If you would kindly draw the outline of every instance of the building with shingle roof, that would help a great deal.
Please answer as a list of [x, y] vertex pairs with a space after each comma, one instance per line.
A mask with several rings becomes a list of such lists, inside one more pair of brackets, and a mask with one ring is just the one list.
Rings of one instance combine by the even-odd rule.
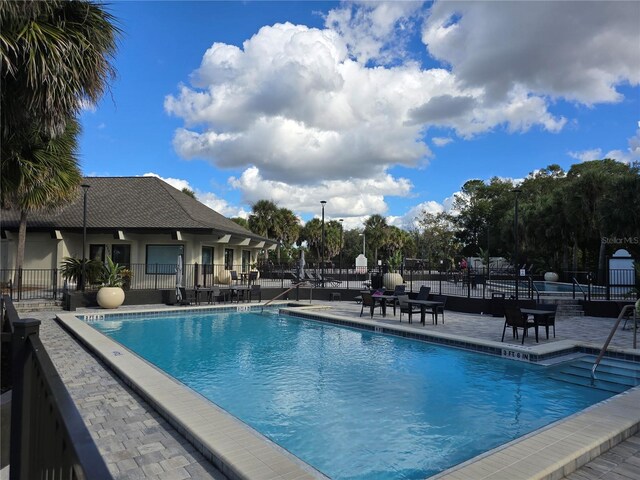
[[[24, 269], [56, 269], [65, 257], [82, 258], [84, 225], [86, 220], [86, 239], [85, 252], [89, 257], [104, 260], [108, 255], [120, 264], [175, 264], [178, 253], [183, 253], [185, 263], [205, 265], [223, 265], [228, 270], [247, 271], [262, 250], [274, 248], [278, 242], [255, 234], [156, 177], [84, 177], [83, 182], [86, 187], [86, 219], [84, 215], [85, 193], [82, 187], [76, 199], [58, 211], [33, 213], [28, 215]], [[14, 268], [20, 212], [14, 210], [2, 210], [0, 221], [1, 244], [0, 269]]]

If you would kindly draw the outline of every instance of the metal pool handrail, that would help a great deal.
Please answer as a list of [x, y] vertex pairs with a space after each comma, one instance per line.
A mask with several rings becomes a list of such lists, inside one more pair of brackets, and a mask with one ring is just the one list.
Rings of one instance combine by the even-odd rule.
[[583, 295], [585, 302], [587, 299], [587, 295], [586, 293], [580, 284], [575, 277], [572, 277], [573, 289], [573, 299], [575, 299], [576, 289], [576, 285]]
[[291, 286], [291, 287], [275, 297], [270, 300], [263, 305], [261, 311], [263, 311], [265, 307], [277, 299], [283, 296], [289, 292], [295, 289], [301, 285], [308, 283], [307, 281], [303, 281], [296, 284]]
[[[597, 368], [605, 353], [621, 321], [627, 314], [628, 310], [636, 308], [632, 305], [625, 305], [618, 316], [616, 322], [610, 332], [607, 339], [604, 344], [591, 370], [591, 379], [592, 381], [596, 379], [595, 373]], [[633, 348], [637, 347], [636, 346], [636, 338], [634, 334], [634, 344]]]

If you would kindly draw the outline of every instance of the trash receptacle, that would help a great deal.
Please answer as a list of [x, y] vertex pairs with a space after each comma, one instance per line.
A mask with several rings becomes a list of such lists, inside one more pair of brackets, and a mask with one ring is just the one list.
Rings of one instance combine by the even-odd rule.
[[383, 276], [380, 274], [375, 273], [371, 275], [371, 288], [375, 290], [383, 287]]
[[505, 298], [505, 293], [492, 292], [491, 297], [491, 310], [492, 316], [496, 317], [500, 317], [504, 316]]

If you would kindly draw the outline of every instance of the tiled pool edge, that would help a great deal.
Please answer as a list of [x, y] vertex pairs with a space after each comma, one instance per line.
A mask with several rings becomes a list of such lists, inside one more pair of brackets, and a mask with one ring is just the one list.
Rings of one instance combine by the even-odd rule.
[[[561, 341], [533, 346], [524, 346], [443, 333], [420, 330], [407, 323], [394, 325], [382, 324], [364, 317], [360, 319], [332, 314], [327, 312], [328, 307], [318, 307], [306, 305], [296, 305], [296, 308], [283, 307], [279, 310], [292, 316], [390, 335], [474, 351], [543, 365], [550, 360], [576, 353], [597, 355], [600, 351], [590, 346], [571, 341]], [[632, 361], [640, 363], [640, 355], [623, 349], [610, 348], [607, 352], [606, 358], [611, 358]]]
[[141, 396], [200, 452], [227, 477], [233, 480], [280, 480], [327, 479], [323, 474], [252, 429], [192, 390], [163, 373], [158, 369], [79, 319], [82, 314], [57, 314], [57, 322], [68, 332], [84, 345], [132, 389]]
[[[640, 430], [640, 386], [602, 402], [542, 429], [538, 430], [429, 478], [434, 480], [558, 480], [568, 475]], [[417, 330], [408, 325], [381, 325], [366, 319], [361, 320], [334, 315], [308, 307], [296, 309], [282, 308], [287, 313], [298, 317], [322, 321], [340, 325], [478, 351], [500, 356], [504, 345], [498, 342], [466, 338], [439, 333], [428, 333]], [[534, 357], [530, 363], [538, 363], [558, 356], [576, 352], [594, 354], [594, 348], [571, 342], [559, 345], [555, 350], [549, 346], [515, 348], [510, 344], [509, 349], [528, 353]], [[611, 357], [640, 361], [637, 355], [623, 351], [614, 351]]]
[[[506, 480], [543, 479], [560, 479], [637, 432], [640, 424], [640, 386], [546, 428], [535, 432], [437, 475], [431, 479], [459, 480], [502, 479]], [[504, 347], [532, 355], [536, 363], [570, 351], [590, 353], [591, 347], [585, 347], [573, 342], [555, 342], [555, 346], [518, 347], [514, 345], [431, 332], [427, 333], [406, 324], [396, 326], [371, 321], [367, 318], [359, 319], [334, 315], [310, 305], [284, 301], [279, 304], [280, 309], [304, 318], [326, 321], [332, 323], [409, 338], [414, 338], [464, 348], [474, 345], [476, 351], [495, 354]], [[248, 476], [231, 476], [228, 470], [216, 463], [216, 459], [203, 452], [207, 458], [225, 474], [234, 478], [290, 478], [267, 476], [262, 465], [250, 471]], [[162, 397], [159, 402], [151, 399], [150, 403], [166, 418], [165, 403]], [[185, 426], [168, 420], [200, 450], [194, 442], [194, 436], [185, 431]], [[92, 347], [95, 353], [116, 372], [110, 361], [108, 348], [105, 354], [100, 354]], [[236, 307], [201, 307], [196, 310], [226, 310], [237, 311]], [[96, 334], [103, 335], [76, 318], [74, 320]], [[187, 310], [183, 307], [164, 311], [168, 314]], [[123, 376], [119, 374], [127, 383], [144, 396], [142, 392]], [[319, 478], [305, 471], [305, 476], [292, 478]], [[166, 376], [166, 381], [178, 384], [193, 394], [190, 390]], [[219, 439], [225, 445], [234, 439]], [[85, 344], [89, 343], [76, 333], [77, 338]], [[203, 399], [209, 408], [216, 408], [211, 403]], [[113, 342], [117, 350], [124, 350], [121, 346]], [[83, 314], [68, 314], [73, 317], [83, 317]], [[149, 316], [149, 310], [139, 312]], [[620, 356], [630, 353], [620, 350]], [[233, 444], [231, 450], [237, 449], [239, 445]], [[169, 406], [172, 413], [177, 407]], [[252, 310], [261, 308], [254, 304]], [[137, 313], [129, 311], [121, 315]], [[180, 391], [177, 396], [181, 397], [184, 392]]]

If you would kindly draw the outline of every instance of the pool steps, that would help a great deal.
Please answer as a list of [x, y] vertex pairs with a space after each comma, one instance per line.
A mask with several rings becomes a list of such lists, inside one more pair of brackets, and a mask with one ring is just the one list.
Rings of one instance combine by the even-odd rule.
[[616, 393], [620, 393], [632, 387], [640, 385], [640, 364], [619, 360], [604, 358], [600, 364], [596, 380], [592, 384], [591, 377], [591, 368], [595, 359], [593, 356], [586, 356], [564, 365], [549, 375], [551, 378], [573, 384], [585, 386], [591, 386], [598, 389]]

